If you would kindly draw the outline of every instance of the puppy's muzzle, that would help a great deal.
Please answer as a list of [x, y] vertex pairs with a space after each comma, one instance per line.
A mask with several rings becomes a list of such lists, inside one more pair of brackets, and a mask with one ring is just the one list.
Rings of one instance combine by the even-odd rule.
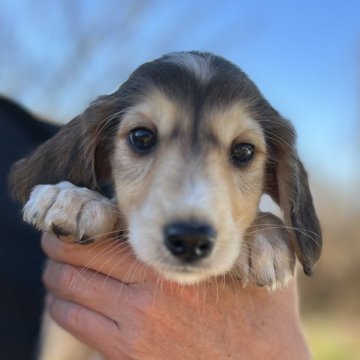
[[191, 263], [207, 257], [212, 251], [216, 235], [216, 231], [211, 225], [188, 222], [180, 222], [167, 225], [164, 229], [164, 242], [166, 247], [171, 253], [174, 256], [185, 263]]

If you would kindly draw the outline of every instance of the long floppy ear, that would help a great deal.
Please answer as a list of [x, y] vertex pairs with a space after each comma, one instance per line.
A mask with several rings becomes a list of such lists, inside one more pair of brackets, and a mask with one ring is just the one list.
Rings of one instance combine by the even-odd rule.
[[93, 102], [85, 112], [75, 118], [59, 130], [55, 136], [41, 145], [29, 156], [15, 163], [11, 169], [9, 177], [10, 190], [14, 198], [24, 204], [27, 200], [33, 187], [39, 184], [55, 184], [61, 181], [68, 181], [76, 185], [87, 187], [91, 189], [97, 189], [101, 180], [110, 180], [109, 154], [113, 145], [112, 141], [118, 120], [116, 116], [119, 112], [118, 106], [112, 96], [104, 96]]
[[269, 155], [267, 167], [267, 177], [265, 186], [265, 190], [275, 200], [282, 210], [286, 224], [292, 228], [293, 238], [297, 256], [303, 267], [304, 273], [309, 276], [312, 275], [314, 265], [320, 256], [322, 245], [322, 238], [320, 224], [314, 206], [309, 186], [307, 173], [302, 163], [299, 158], [295, 148], [295, 132], [291, 124], [276, 114], [272, 121], [264, 123]]

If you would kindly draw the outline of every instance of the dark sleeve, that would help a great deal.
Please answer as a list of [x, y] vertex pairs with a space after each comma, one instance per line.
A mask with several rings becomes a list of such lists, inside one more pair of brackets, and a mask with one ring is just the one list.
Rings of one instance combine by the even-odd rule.
[[38, 120], [28, 112], [14, 103], [0, 96], [0, 224], [0, 323], [0, 360], [29, 360], [34, 358], [40, 324], [44, 291], [41, 282], [41, 274], [44, 258], [39, 245], [40, 234], [29, 226], [22, 222], [20, 205], [13, 202], [8, 195], [7, 184], [7, 174], [12, 163], [23, 157], [30, 151], [56, 133], [57, 127]]

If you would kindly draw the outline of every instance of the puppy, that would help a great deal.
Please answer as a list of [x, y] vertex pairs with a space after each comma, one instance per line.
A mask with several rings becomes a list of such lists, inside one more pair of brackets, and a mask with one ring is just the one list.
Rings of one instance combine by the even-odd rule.
[[[192, 284], [230, 272], [235, 272], [245, 285], [249, 280], [258, 285], [273, 288], [285, 285], [294, 272], [296, 256], [307, 275], [311, 275], [313, 267], [319, 257], [322, 243], [320, 226], [314, 209], [306, 172], [295, 150], [295, 132], [292, 126], [267, 102], [254, 84], [237, 66], [222, 58], [208, 53], [184, 52], [170, 54], [140, 66], [118, 90], [112, 94], [98, 98], [80, 115], [67, 124], [51, 139], [42, 145], [32, 154], [14, 165], [10, 176], [14, 197], [24, 204], [24, 220], [42, 230], [82, 244], [105, 239], [107, 234], [115, 231], [126, 232], [128, 241], [138, 259], [156, 270], [160, 276], [182, 284]], [[272, 214], [259, 212], [259, 202], [262, 194], [269, 194], [283, 211], [284, 223]], [[66, 354], [57, 357], [50, 352], [42, 351], [41, 360], [66, 359]], [[110, 198], [104, 195], [104, 187], [114, 189]]]

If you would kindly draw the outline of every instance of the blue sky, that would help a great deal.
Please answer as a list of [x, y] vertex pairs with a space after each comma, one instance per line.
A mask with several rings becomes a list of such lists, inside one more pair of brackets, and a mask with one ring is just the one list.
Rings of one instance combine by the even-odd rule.
[[[344, 189], [358, 184], [360, 172], [360, 43], [360, 1], [207, 1], [90, 1], [0, 0], [0, 45], [3, 49], [0, 54], [0, 92], [19, 100], [32, 110], [58, 120], [68, 120], [84, 109], [89, 101], [101, 94], [111, 92], [140, 64], [170, 51], [185, 50], [208, 50], [226, 57], [240, 66], [256, 83], [275, 108], [292, 121], [297, 129], [299, 150], [314, 180], [334, 185], [341, 184]], [[61, 76], [72, 56], [79, 59], [72, 76]], [[86, 45], [94, 45], [93, 49], [84, 46], [83, 52], [73, 52], [84, 44], [74, 40], [85, 32]], [[58, 78], [52, 76], [61, 73]], [[71, 15], [74, 10], [77, 16]]]

